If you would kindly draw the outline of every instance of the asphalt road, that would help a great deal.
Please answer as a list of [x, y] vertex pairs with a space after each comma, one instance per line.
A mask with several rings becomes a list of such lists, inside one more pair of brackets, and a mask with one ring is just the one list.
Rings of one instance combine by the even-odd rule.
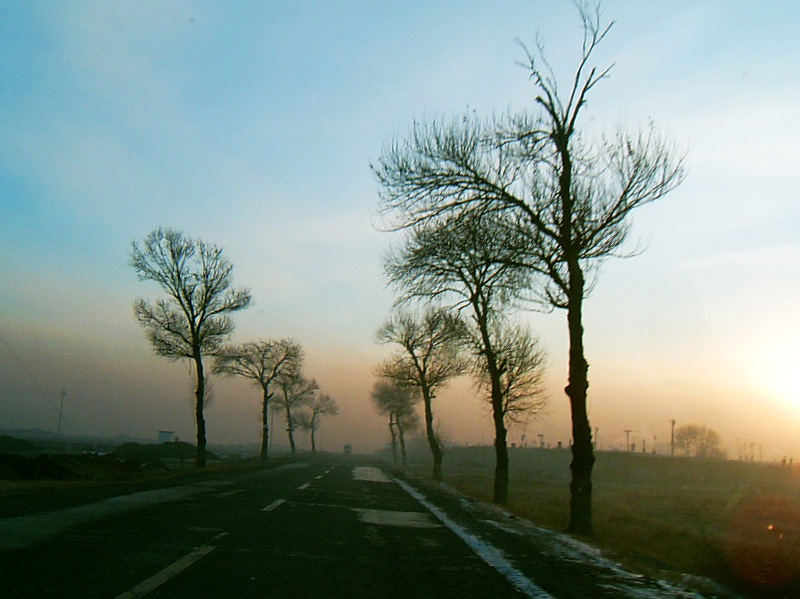
[[451, 598], [682, 597], [692, 596], [663, 583], [628, 574], [572, 545], [554, 546], [552, 537], [508, 516], [429, 485], [396, 478], [367, 458], [324, 455], [257, 471], [123, 496], [57, 511], [0, 519], [0, 597], [159, 598], [248, 597], [291, 598]]

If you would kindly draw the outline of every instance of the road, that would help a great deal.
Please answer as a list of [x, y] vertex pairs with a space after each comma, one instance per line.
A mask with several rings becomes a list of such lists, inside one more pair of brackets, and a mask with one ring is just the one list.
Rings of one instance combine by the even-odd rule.
[[539, 599], [577, 597], [698, 597], [668, 584], [627, 573], [593, 553], [591, 549], [518, 521], [503, 512], [466, 500], [444, 489], [396, 477], [368, 458], [324, 455], [259, 470], [113, 498], [76, 507], [0, 520], [0, 597], [198, 598], [202, 597], [339, 598], [379, 597], [496, 598], [533, 597]]

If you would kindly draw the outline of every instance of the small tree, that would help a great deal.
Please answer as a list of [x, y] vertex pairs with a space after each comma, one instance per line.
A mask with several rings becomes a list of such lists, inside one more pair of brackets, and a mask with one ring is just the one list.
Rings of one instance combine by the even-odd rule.
[[302, 410], [297, 412], [295, 417], [297, 425], [301, 428], [310, 432], [311, 447], [312, 453], [316, 453], [316, 440], [315, 436], [320, 424], [320, 417], [325, 415], [334, 416], [338, 414], [338, 407], [334, 399], [329, 394], [316, 394], [308, 400]]
[[146, 332], [155, 352], [171, 361], [186, 359], [193, 363], [196, 376], [195, 399], [195, 414], [197, 433], [195, 465], [200, 468], [206, 465], [206, 429], [204, 412], [207, 396], [204, 356], [216, 354], [235, 328], [230, 314], [249, 306], [250, 293], [246, 288], [232, 289], [232, 265], [222, 254], [222, 249], [188, 237], [175, 230], [158, 228], [148, 235], [141, 246], [135, 240], [132, 244], [131, 264], [140, 280], [150, 280], [159, 284], [168, 297], [153, 304], [143, 299], [137, 300], [134, 305], [136, 318]]
[[[530, 271], [516, 267], [525, 256], [525, 244], [516, 222], [503, 213], [454, 210], [443, 216], [418, 225], [410, 232], [402, 249], [391, 254], [386, 265], [389, 280], [405, 292], [404, 298], [419, 297], [438, 300], [457, 310], [468, 312], [471, 326], [465, 327], [465, 339], [474, 357], [474, 373], [491, 406], [495, 437], [494, 441], [496, 461], [493, 500], [504, 505], [508, 500], [509, 463], [507, 443], [508, 417], [527, 406], [532, 408], [545, 400], [537, 386], [541, 382], [542, 355], [529, 333], [509, 327], [507, 314], [529, 286]], [[523, 397], [537, 397], [537, 402], [523, 401]], [[528, 374], [519, 370], [526, 367], [532, 369]], [[515, 370], [508, 370], [512, 362]]]
[[679, 427], [675, 430], [675, 441], [677, 445], [683, 449], [686, 455], [699, 458], [724, 458], [724, 453], [721, 446], [721, 437], [716, 431], [706, 426], [690, 424]]
[[317, 382], [312, 379], [307, 379], [298, 371], [281, 374], [278, 380], [279, 392], [276, 396], [276, 410], [282, 411], [286, 421], [289, 444], [291, 453], [296, 453], [296, 445], [294, 437], [294, 432], [298, 426], [297, 413], [314, 398], [319, 388]]
[[463, 324], [458, 317], [445, 310], [430, 308], [420, 315], [402, 311], [395, 312], [377, 332], [378, 342], [397, 344], [402, 348], [388, 360], [380, 365], [377, 370], [378, 375], [392, 381], [399, 386], [412, 387], [419, 392], [423, 400], [427, 441], [433, 457], [432, 478], [441, 481], [443, 452], [434, 427], [433, 401], [438, 391], [446, 386], [451, 379], [466, 372], [468, 365], [460, 354], [460, 341], [464, 333]]
[[213, 373], [228, 376], [240, 376], [252, 380], [262, 391], [262, 435], [260, 457], [262, 463], [268, 459], [269, 441], [269, 406], [274, 394], [274, 385], [280, 376], [298, 370], [303, 359], [303, 351], [300, 345], [292, 339], [282, 339], [278, 340], [266, 340], [238, 345], [226, 346], [216, 358]]
[[397, 463], [397, 442], [399, 441], [403, 468], [407, 468], [407, 457], [405, 441], [405, 434], [416, 429], [420, 423], [420, 418], [416, 411], [416, 405], [420, 399], [419, 394], [414, 392], [413, 388], [406, 386], [401, 386], [389, 380], [380, 380], [375, 383], [372, 392], [371, 397], [380, 414], [389, 416], [388, 425], [390, 430], [394, 463]]

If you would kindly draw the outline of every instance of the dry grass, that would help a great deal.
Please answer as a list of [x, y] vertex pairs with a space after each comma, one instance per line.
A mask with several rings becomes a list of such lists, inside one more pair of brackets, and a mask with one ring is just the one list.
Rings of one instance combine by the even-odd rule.
[[[630, 565], [664, 575], [664, 571], [703, 575], [744, 589], [766, 595], [780, 588], [776, 596], [800, 596], [800, 469], [773, 465], [660, 457], [647, 455], [599, 452], [594, 473], [594, 543], [613, 551], [617, 558]], [[510, 510], [548, 529], [564, 530], [568, 518], [569, 450], [513, 449], [511, 455]], [[491, 501], [493, 466], [492, 448], [453, 448], [445, 458], [445, 482], [478, 499]], [[429, 474], [427, 458], [421, 453], [412, 462], [412, 470], [423, 476]]]

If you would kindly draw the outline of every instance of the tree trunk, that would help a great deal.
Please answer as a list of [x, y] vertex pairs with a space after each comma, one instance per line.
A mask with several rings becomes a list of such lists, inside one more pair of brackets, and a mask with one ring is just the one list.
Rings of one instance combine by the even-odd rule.
[[205, 383], [204, 368], [201, 354], [197, 352], [194, 359], [196, 368], [196, 397], [195, 412], [197, 436], [195, 463], [196, 468], [204, 468], [206, 465], [206, 447], [207, 443], [206, 434], [206, 428], [204, 416]]
[[504, 399], [502, 389], [502, 377], [505, 371], [498, 363], [497, 354], [490, 333], [487, 315], [489, 307], [476, 298], [473, 302], [476, 323], [481, 337], [482, 346], [481, 350], [486, 360], [486, 367], [490, 380], [490, 387], [493, 422], [495, 431], [495, 438], [494, 442], [496, 462], [494, 476], [493, 502], [504, 505], [508, 503], [509, 465], [507, 442], [507, 432], [504, 419]]
[[390, 419], [388, 424], [391, 436], [391, 443], [393, 458], [393, 463], [398, 463], [397, 446], [397, 436], [395, 430], [395, 424], [392, 416], [390, 413]]
[[583, 276], [577, 263], [575, 276], [571, 273], [570, 279], [575, 279], [575, 286], [571, 285], [568, 312], [568, 322], [570, 345], [569, 349], [568, 384], [565, 390], [570, 399], [572, 427], [572, 461], [570, 467], [572, 476], [570, 486], [571, 499], [568, 532], [586, 534], [592, 534], [592, 470], [595, 459], [592, 444], [592, 438], [587, 409], [588, 367], [584, 354], [582, 316], [583, 290]]
[[582, 308], [585, 282], [580, 261], [579, 249], [576, 244], [573, 221], [577, 218], [571, 184], [572, 174], [571, 150], [569, 144], [573, 132], [567, 118], [557, 124], [554, 139], [561, 161], [562, 168], [559, 180], [559, 192], [561, 203], [561, 214], [560, 243], [568, 270], [567, 295], [567, 313], [569, 340], [568, 382], [565, 391], [570, 400], [572, 428], [572, 452], [570, 494], [570, 516], [567, 530], [573, 533], [592, 534], [592, 484], [591, 479], [594, 457], [586, 403], [588, 387], [588, 365], [585, 359], [583, 341]]
[[312, 420], [311, 433], [311, 449], [312, 453], [316, 453], [315, 432], [316, 432], [315, 425], [315, 424]]
[[269, 423], [268, 419], [269, 411], [269, 395], [265, 388], [263, 392], [262, 413], [262, 435], [260, 457], [260, 461], [263, 463], [268, 460], [269, 442]]
[[291, 410], [288, 404], [287, 403], [286, 407], [287, 431], [290, 448], [292, 454], [296, 453], [296, 446], [293, 433], [294, 431], [293, 427], [293, 423], [291, 415]]
[[504, 505], [508, 503], [509, 469], [509, 463], [507, 443], [507, 433], [502, 416], [499, 419], [495, 417], [495, 449], [496, 459], [493, 494], [493, 502], [499, 504]]
[[401, 449], [402, 465], [404, 471], [407, 467], [407, 457], [405, 444], [404, 439], [404, 432], [400, 423], [397, 422], [398, 435]]
[[433, 480], [442, 481], [442, 466], [443, 456], [441, 447], [435, 433], [433, 426], [432, 399], [428, 387], [422, 387], [422, 391], [425, 415], [426, 435], [433, 459], [433, 463], [432, 476]]

